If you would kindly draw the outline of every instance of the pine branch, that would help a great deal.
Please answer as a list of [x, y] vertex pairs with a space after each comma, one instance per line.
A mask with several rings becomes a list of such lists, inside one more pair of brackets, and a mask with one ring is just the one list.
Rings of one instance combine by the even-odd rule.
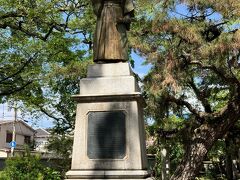
[[173, 102], [177, 104], [178, 105], [187, 107], [188, 110], [196, 116], [200, 118], [203, 118], [204, 114], [204, 113], [197, 110], [188, 102], [183, 100], [184, 99], [178, 99], [173, 96], [168, 96], [167, 99], [167, 101]]
[[212, 71], [218, 75], [220, 77], [227, 82], [229, 82], [233, 84], [238, 84], [240, 85], [239, 81], [237, 81], [239, 80], [233, 77], [228, 77], [224, 75], [227, 74], [223, 72], [216, 67], [217, 66], [211, 65], [205, 65], [198, 61], [190, 61], [189, 64], [192, 65], [197, 65], [203, 69], [207, 69]]
[[193, 80], [189, 82], [189, 84], [194, 91], [195, 94], [197, 98], [202, 104], [205, 110], [205, 112], [210, 113], [212, 113], [211, 106], [207, 99], [206, 94], [206, 92], [202, 91], [199, 90], [196, 86]]
[[[222, 110], [217, 113], [215, 113], [214, 117], [213, 122], [208, 121], [211, 123], [215, 122], [213, 123], [215, 124], [217, 129], [216, 131], [218, 134], [222, 132], [224, 132], [229, 129], [238, 121], [239, 121], [240, 117], [240, 97], [238, 94], [238, 96], [235, 100], [228, 103]], [[212, 120], [211, 118], [210, 120]]]
[[178, 128], [171, 130], [165, 130], [161, 128], [157, 130], [157, 134], [162, 138], [170, 138], [175, 137], [176, 134], [180, 131], [182, 130], [176, 129]]
[[231, 57], [232, 58], [228, 60], [227, 65], [228, 63], [228, 68], [231, 74], [238, 83], [240, 86], [240, 81], [237, 77], [232, 70], [232, 67], [236, 67], [237, 66], [238, 67], [240, 65], [235, 65], [237, 61], [240, 56], [240, 52], [239, 55]]

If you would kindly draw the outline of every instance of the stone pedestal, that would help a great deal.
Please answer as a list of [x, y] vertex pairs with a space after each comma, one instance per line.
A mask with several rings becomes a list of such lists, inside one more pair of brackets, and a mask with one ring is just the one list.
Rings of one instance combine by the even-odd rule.
[[73, 150], [71, 170], [66, 173], [67, 180], [86, 179], [146, 179], [148, 176], [145, 143], [145, 136], [143, 114], [143, 109], [144, 103], [137, 83], [128, 64], [129, 63], [115, 63], [113, 64], [97, 64], [91, 65], [88, 69], [88, 76], [80, 81], [80, 94], [73, 97], [78, 102], [77, 107], [76, 122], [75, 126]]

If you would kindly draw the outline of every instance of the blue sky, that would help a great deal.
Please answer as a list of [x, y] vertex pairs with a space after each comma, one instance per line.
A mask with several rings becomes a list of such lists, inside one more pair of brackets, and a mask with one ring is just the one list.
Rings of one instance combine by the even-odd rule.
[[135, 66], [133, 70], [136, 73], [142, 78], [143, 77], [147, 74], [151, 67], [151, 65], [150, 64], [144, 65], [143, 66], [144, 60], [145, 59], [135, 53], [131, 53], [133, 54], [131, 55], [134, 60], [135, 64]]

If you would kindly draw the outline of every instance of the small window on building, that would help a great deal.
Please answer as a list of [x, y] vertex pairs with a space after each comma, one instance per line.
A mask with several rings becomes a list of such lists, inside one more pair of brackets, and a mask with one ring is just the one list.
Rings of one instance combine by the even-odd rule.
[[8, 132], [6, 134], [6, 143], [10, 143], [12, 140], [12, 133]]
[[24, 143], [26, 144], [30, 144], [31, 140], [31, 137], [29, 136], [24, 136]]

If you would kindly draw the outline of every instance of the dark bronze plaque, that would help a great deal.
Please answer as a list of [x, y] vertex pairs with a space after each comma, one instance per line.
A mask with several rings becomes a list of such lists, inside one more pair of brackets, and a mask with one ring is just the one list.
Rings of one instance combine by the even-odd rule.
[[111, 111], [107, 112], [90, 112], [88, 116], [88, 126], [87, 149], [87, 154], [90, 159], [121, 159], [125, 157], [126, 150], [126, 146], [125, 123], [125, 114], [121, 111]]

